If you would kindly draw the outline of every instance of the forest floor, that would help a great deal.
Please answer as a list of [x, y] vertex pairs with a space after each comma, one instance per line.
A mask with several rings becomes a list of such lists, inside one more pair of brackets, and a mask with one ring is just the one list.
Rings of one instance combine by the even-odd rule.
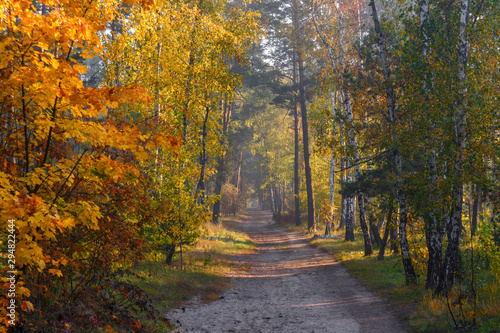
[[309, 245], [309, 239], [305, 236], [289, 232], [282, 228], [272, 227], [271, 215], [267, 212], [256, 210], [247, 210], [234, 226], [248, 235], [257, 246], [257, 250], [251, 253], [229, 257], [242, 268], [231, 273], [232, 287], [222, 293], [219, 300], [208, 304], [196, 299], [185, 305], [180, 309], [172, 309], [167, 316], [177, 325], [175, 332], [206, 332], [210, 333], [227, 332], [341, 332], [345, 333], [354, 332], [406, 332], [403, 323], [399, 321], [396, 315], [382, 299], [370, 292], [359, 282], [350, 275], [345, 268], [330, 255]]

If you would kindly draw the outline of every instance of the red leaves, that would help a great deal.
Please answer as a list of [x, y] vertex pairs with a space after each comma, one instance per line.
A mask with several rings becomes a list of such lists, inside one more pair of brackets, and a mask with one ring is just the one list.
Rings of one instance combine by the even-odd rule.
[[135, 330], [133, 331], [139, 332], [143, 327], [143, 326], [139, 320], [137, 319], [134, 320], [134, 325], [131, 327]]

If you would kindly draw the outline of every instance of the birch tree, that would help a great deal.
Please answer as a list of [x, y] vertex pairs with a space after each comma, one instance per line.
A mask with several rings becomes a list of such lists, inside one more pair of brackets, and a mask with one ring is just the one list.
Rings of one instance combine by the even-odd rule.
[[[407, 214], [407, 207], [406, 198], [403, 186], [402, 171], [402, 157], [397, 146], [397, 138], [393, 136], [393, 142], [395, 145], [392, 152], [396, 171], [396, 195], [399, 207], [399, 234], [403, 264], [407, 284], [415, 282], [417, 278], [410, 256], [409, 247], [406, 230], [408, 221]], [[394, 93], [394, 88], [390, 82], [391, 78], [391, 74], [387, 59], [387, 55], [385, 38], [381, 29], [376, 6], [374, 0], [370, 0], [367, 5], [371, 8], [373, 21], [377, 38], [384, 77], [386, 81], [386, 90], [388, 113], [390, 123], [391, 133], [395, 131], [394, 127], [397, 126], [396, 119], [396, 109]]]

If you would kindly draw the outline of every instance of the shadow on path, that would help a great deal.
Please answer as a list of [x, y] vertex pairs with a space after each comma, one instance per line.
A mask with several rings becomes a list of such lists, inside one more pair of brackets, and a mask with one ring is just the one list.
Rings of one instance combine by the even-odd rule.
[[254, 254], [231, 258], [238, 263], [252, 266], [250, 270], [241, 270], [232, 276], [233, 287], [223, 293], [221, 300], [208, 304], [197, 304], [187, 307], [185, 312], [169, 313], [169, 316], [181, 323], [176, 331], [201, 332], [213, 333], [220, 332], [358, 332], [383, 333], [404, 332], [403, 327], [388, 306], [378, 297], [371, 293], [348, 273], [344, 267], [334, 260], [332, 256], [308, 245], [308, 239], [304, 236], [288, 232], [281, 228], [272, 227], [271, 214], [265, 211], [249, 210], [240, 216], [240, 222], [236, 223], [237, 228], [249, 235], [258, 248]]

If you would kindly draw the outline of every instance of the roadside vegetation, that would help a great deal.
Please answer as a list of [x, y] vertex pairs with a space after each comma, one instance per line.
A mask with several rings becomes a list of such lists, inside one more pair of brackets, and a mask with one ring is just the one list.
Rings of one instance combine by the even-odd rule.
[[[166, 258], [165, 251], [156, 250], [149, 253], [144, 260], [139, 262], [124, 275], [122, 280], [137, 286], [147, 294], [152, 303], [152, 305], [163, 317], [169, 310], [182, 311], [183, 305], [188, 302], [199, 301], [203, 303], [209, 303], [219, 299], [222, 292], [230, 286], [228, 274], [241, 267], [237, 266], [230, 260], [232, 256], [251, 253], [256, 247], [245, 234], [235, 231], [233, 227], [235, 222], [223, 217], [221, 223], [217, 224], [208, 223], [205, 227], [200, 238], [196, 243], [183, 246], [182, 259], [182, 270], [180, 248], [175, 252], [171, 266], [165, 263]], [[167, 332], [175, 328], [175, 322], [156, 320], [149, 317], [147, 313], [140, 313], [139, 318], [140, 322], [151, 332]], [[116, 328], [109, 328], [122, 332]]]

